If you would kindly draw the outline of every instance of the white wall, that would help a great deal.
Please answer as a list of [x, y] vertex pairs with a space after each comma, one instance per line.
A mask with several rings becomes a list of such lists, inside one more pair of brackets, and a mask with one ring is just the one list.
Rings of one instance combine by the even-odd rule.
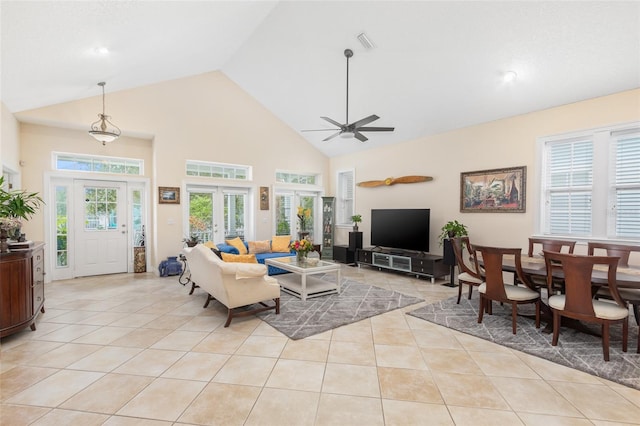
[[[0, 103], [1, 107], [0, 116], [1, 114], [0, 133], [0, 168], [5, 168], [15, 172], [20, 173], [20, 164], [19, 145], [20, 141], [19, 132], [19, 123], [11, 112], [7, 108], [4, 103]], [[18, 176], [18, 181], [14, 183], [16, 188], [21, 188], [20, 176]]]

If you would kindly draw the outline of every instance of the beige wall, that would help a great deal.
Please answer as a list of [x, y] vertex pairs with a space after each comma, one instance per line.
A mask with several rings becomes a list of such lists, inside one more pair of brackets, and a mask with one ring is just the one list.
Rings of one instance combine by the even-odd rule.
[[[356, 182], [408, 175], [428, 175], [434, 178], [433, 182], [385, 187], [356, 189], [356, 212], [363, 214], [364, 243], [369, 244], [371, 208], [431, 208], [431, 252], [440, 252], [437, 239], [441, 226], [448, 220], [457, 219], [467, 224], [475, 241], [481, 243], [524, 247], [528, 236], [534, 232], [536, 153], [536, 139], [542, 136], [613, 124], [640, 120], [640, 89], [470, 127], [333, 159], [328, 159], [220, 72], [212, 72], [188, 78], [107, 94], [107, 111], [126, 134], [153, 141], [151, 147], [152, 211], [154, 222], [150, 235], [157, 235], [152, 247], [154, 265], [168, 256], [177, 254], [182, 246], [183, 205], [157, 205], [157, 186], [184, 186], [199, 179], [185, 178], [184, 161], [190, 159], [250, 165], [254, 167], [253, 186], [273, 186], [276, 169], [323, 173], [327, 195], [334, 195], [336, 170], [356, 168]], [[22, 129], [22, 154], [27, 161], [24, 172], [25, 187], [36, 190], [42, 187], [43, 173], [49, 169], [50, 151], [70, 144], [69, 151], [84, 152], [127, 153], [129, 138], [123, 138], [105, 148], [84, 134], [101, 107], [99, 96], [87, 99], [16, 114], [18, 119], [31, 122], [42, 121], [49, 125], [23, 124]], [[460, 172], [522, 165], [528, 167], [527, 212], [523, 214], [459, 213]], [[256, 210], [256, 239], [267, 239], [271, 237], [273, 205], [269, 211]], [[337, 243], [346, 243], [348, 228], [338, 230]], [[40, 226], [30, 231], [42, 238]], [[258, 205], [256, 190], [254, 202]]]
[[[157, 186], [177, 186], [183, 189], [186, 182], [211, 182], [203, 179], [185, 178], [185, 159], [248, 165], [253, 166], [253, 182], [254, 186], [272, 186], [275, 182], [275, 169], [323, 173], [326, 188], [329, 184], [329, 163], [327, 158], [220, 72], [212, 72], [196, 76], [113, 93], [107, 93], [106, 111], [125, 134], [144, 135], [153, 140], [152, 147], [152, 208], [154, 223], [151, 234], [157, 236], [150, 247], [153, 254], [152, 265], [157, 265], [164, 257], [177, 255], [183, 246], [183, 205], [157, 205]], [[93, 98], [17, 113], [18, 120], [31, 122], [44, 121], [48, 126], [31, 124], [22, 127], [23, 154], [36, 156], [28, 161], [35, 166], [29, 168], [29, 183], [36, 190], [42, 186], [42, 173], [49, 169], [50, 151], [64, 145], [67, 138], [73, 139], [71, 150], [75, 152], [99, 152], [109, 155], [135, 156], [128, 151], [129, 139], [123, 138], [105, 147], [94, 141], [85, 133], [101, 107], [100, 97]], [[270, 211], [256, 211], [257, 239], [269, 239], [271, 235], [273, 206]], [[79, 133], [52, 128], [52, 124], [60, 128], [82, 129]], [[256, 189], [254, 201], [258, 206], [258, 194]]]
[[[388, 146], [338, 158], [331, 159], [331, 174], [334, 182], [336, 172], [343, 169], [356, 168], [356, 182], [408, 175], [425, 175], [434, 177], [432, 182], [372, 188], [356, 188], [356, 212], [363, 215], [361, 226], [365, 246], [370, 243], [370, 210], [378, 208], [431, 208], [431, 228], [430, 249], [432, 253], [442, 253], [437, 239], [441, 228], [447, 221], [456, 219], [467, 225], [474, 241], [479, 244], [487, 244], [501, 246], [526, 247], [528, 237], [534, 233], [536, 178], [536, 139], [542, 136], [557, 134], [615, 124], [640, 120], [640, 89], [469, 127], [392, 146]], [[527, 198], [526, 213], [463, 213], [459, 212], [460, 173], [464, 172], [527, 165]], [[341, 228], [336, 238], [337, 242], [344, 244], [348, 241], [348, 229]]]
[[[0, 135], [1, 139], [0, 146], [0, 167], [5, 167], [15, 172], [20, 173], [19, 156], [19, 123], [11, 112], [6, 107], [4, 103], [0, 103], [1, 107], [1, 112]], [[15, 182], [17, 187], [20, 187], [20, 182]]]
[[[117, 143], [104, 146], [96, 141], [87, 134], [86, 130], [82, 131], [27, 123], [22, 123], [20, 132], [21, 138], [21, 152], [20, 157], [23, 161], [24, 187], [30, 191], [38, 192], [44, 196], [45, 174], [49, 174], [53, 171], [52, 164], [52, 152], [79, 153], [93, 155], [102, 155], [116, 157], [127, 157], [143, 159], [145, 163], [145, 177], [150, 178], [153, 167], [152, 142], [146, 139], [127, 137], [121, 137]], [[40, 210], [33, 218], [24, 225], [23, 229], [31, 239], [44, 240], [44, 210]], [[113, 179], [118, 180], [120, 176]]]

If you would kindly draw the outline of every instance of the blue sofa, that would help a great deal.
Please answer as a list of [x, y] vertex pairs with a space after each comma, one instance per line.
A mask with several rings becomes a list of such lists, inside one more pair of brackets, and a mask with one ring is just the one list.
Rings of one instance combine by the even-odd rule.
[[[265, 264], [265, 259], [269, 258], [286, 257], [291, 256], [295, 256], [295, 251], [291, 251], [287, 253], [281, 252], [275, 252], [261, 253], [255, 254], [257, 262], [261, 264]], [[216, 244], [219, 251], [231, 254], [239, 254], [238, 249], [230, 245], [224, 243]], [[268, 275], [276, 275], [280, 274], [289, 273], [289, 272], [279, 268], [267, 265], [268, 269]], [[248, 243], [244, 242], [245, 246], [248, 251]]]

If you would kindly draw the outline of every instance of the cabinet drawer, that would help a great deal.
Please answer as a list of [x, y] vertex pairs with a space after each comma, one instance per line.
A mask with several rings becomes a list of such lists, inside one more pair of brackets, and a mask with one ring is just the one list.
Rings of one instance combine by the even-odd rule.
[[33, 264], [34, 266], [38, 264], [39, 263], [43, 263], [44, 259], [44, 252], [42, 249], [35, 252], [34, 251], [33, 258]]

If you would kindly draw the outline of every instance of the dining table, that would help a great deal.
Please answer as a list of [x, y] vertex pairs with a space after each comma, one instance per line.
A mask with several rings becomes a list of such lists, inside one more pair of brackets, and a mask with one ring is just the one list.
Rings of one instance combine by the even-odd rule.
[[[536, 255], [530, 256], [523, 255], [521, 258], [521, 264], [523, 273], [528, 276], [533, 278], [537, 278], [536, 283], [546, 279], [547, 275], [546, 265], [544, 257]], [[640, 290], [640, 267], [632, 266], [626, 267], [618, 267], [616, 273], [616, 283], [619, 288], [628, 288]], [[608, 286], [608, 276], [606, 268], [596, 265], [592, 272], [592, 295], [596, 293], [598, 288], [604, 286]], [[547, 319], [547, 325], [542, 332], [551, 333], [552, 329], [552, 312], [550, 307], [543, 301], [541, 301], [541, 312], [543, 319]], [[562, 325], [570, 327], [591, 334], [595, 334], [592, 330], [584, 327], [579, 321], [562, 318]], [[513, 256], [504, 256], [502, 266], [503, 271], [514, 273], [514, 278], [516, 273], [515, 260]], [[552, 272], [552, 277], [562, 280], [564, 276], [562, 268], [555, 268]], [[482, 258], [478, 256], [478, 263], [483, 266]]]
[[[616, 275], [616, 283], [618, 287], [627, 288], [640, 289], [640, 267], [632, 266], [626, 267], [618, 267]], [[544, 257], [540, 256], [521, 256], [522, 271], [527, 275], [546, 279], [547, 273]], [[605, 269], [596, 265], [592, 273], [592, 287], [608, 286], [608, 277]], [[503, 270], [507, 272], [515, 272], [515, 261], [513, 257], [505, 257], [503, 260]], [[561, 268], [553, 269], [552, 275], [556, 278], [560, 279], [564, 278], [563, 272]]]

